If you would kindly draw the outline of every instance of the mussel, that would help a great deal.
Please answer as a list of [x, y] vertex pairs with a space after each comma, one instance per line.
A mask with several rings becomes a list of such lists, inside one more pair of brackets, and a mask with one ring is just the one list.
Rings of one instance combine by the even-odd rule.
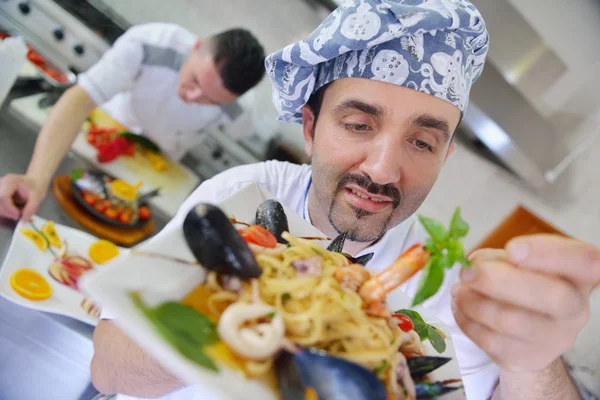
[[288, 220], [282, 205], [277, 200], [269, 199], [265, 201], [257, 208], [255, 218], [255, 223], [271, 232], [277, 239], [279, 243], [285, 244], [288, 242], [280, 236], [281, 234], [289, 230]]
[[327, 248], [328, 251], [336, 252], [341, 253], [347, 257], [351, 263], [360, 264], [366, 266], [369, 261], [373, 258], [374, 253], [368, 253], [356, 258], [346, 253], [343, 253], [342, 251], [349, 232], [345, 231], [332, 240]]
[[417, 383], [415, 385], [417, 400], [425, 400], [436, 399], [441, 396], [459, 389], [463, 386], [447, 386], [440, 383]]
[[310, 349], [303, 349], [293, 353], [284, 351], [278, 356], [275, 366], [280, 391], [284, 400], [304, 400], [307, 388], [312, 388], [316, 393], [319, 400], [335, 400], [339, 399], [352, 400], [385, 400], [387, 397], [385, 388], [381, 382], [374, 373], [356, 363], [340, 358], [328, 355], [324, 352]]
[[422, 356], [416, 357], [407, 358], [407, 364], [411, 375], [413, 379], [418, 380], [422, 378], [426, 375], [439, 368], [449, 362], [451, 358], [444, 357], [428, 356]]
[[202, 203], [193, 208], [187, 215], [183, 223], [183, 230], [186, 242], [197, 261], [204, 267], [209, 270], [224, 274], [236, 276], [244, 280], [259, 277], [262, 272], [252, 252], [236, 230], [225, 213], [214, 205]]
[[332, 240], [328, 246], [326, 250], [334, 252], [342, 253], [343, 248], [344, 244], [349, 232], [345, 231]]

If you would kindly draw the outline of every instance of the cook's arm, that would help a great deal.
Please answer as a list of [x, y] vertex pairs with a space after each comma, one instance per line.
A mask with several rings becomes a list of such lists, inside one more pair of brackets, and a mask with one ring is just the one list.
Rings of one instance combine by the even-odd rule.
[[67, 90], [54, 107], [47, 122], [42, 129], [37, 140], [32, 160], [27, 171], [27, 175], [34, 178], [46, 188], [61, 160], [67, 153], [87, 116], [98, 105], [105, 103], [119, 93], [129, 89], [140, 72], [143, 58], [143, 46], [139, 38], [144, 34], [146, 27], [133, 27], [122, 35], [97, 63], [87, 71], [79, 75], [77, 85]]
[[109, 320], [100, 320], [94, 332], [94, 348], [95, 352], [91, 365], [91, 374], [92, 382], [98, 391], [107, 394], [117, 393], [135, 397], [152, 398], [161, 397], [182, 387], [183, 383], [171, 374], [145, 352]]
[[43, 188], [47, 187], [59, 164], [70, 148], [87, 116], [97, 106], [90, 96], [78, 84], [67, 90], [60, 98], [54, 107], [46, 123], [42, 128], [37, 139], [33, 155], [26, 174], [35, 179]]
[[581, 398], [579, 391], [571, 379], [566, 366], [560, 358], [547, 368], [541, 371], [533, 373], [517, 373], [502, 371], [500, 375], [500, 381], [491, 400], [543, 400], [580, 400]]

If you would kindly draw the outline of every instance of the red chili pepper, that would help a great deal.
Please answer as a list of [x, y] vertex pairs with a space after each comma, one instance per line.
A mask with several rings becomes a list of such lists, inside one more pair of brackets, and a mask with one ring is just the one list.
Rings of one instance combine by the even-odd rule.
[[404, 332], [408, 332], [414, 329], [414, 325], [411, 319], [407, 316], [403, 314], [394, 313], [392, 316], [398, 323], [398, 327]]

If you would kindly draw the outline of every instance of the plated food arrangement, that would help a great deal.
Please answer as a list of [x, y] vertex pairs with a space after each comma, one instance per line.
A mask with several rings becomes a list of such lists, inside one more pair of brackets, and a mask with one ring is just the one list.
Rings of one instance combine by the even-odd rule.
[[7, 256], [0, 272], [0, 294], [9, 299], [27, 307], [70, 316], [95, 325], [101, 310], [81, 293], [79, 286], [80, 279], [86, 274], [99, 268], [119, 257], [124, 250], [105, 240], [101, 240], [71, 228], [66, 227], [35, 217], [33, 222], [29, 223], [20, 222], [16, 230]]
[[142, 184], [138, 183], [134, 185], [97, 171], [76, 170], [71, 173], [73, 193], [75, 198], [80, 205], [96, 218], [108, 224], [119, 227], [138, 228], [143, 227], [152, 217], [151, 209], [147, 201], [152, 195], [156, 195], [156, 192], [146, 196], [141, 196], [138, 191]]
[[[423, 341], [428, 340], [433, 348], [441, 354], [446, 350], [445, 334], [439, 329], [426, 323], [418, 313], [409, 309], [390, 311], [386, 303], [386, 295], [421, 270], [425, 270], [414, 304], [420, 303], [435, 294], [443, 280], [444, 270], [457, 262], [466, 263], [461, 241], [469, 229], [457, 210], [448, 231], [436, 221], [424, 218], [420, 220], [431, 235], [430, 241], [408, 248], [390, 267], [373, 276], [364, 267], [373, 255], [365, 255], [359, 260], [341, 252], [346, 234], [339, 235], [325, 249], [312, 240], [291, 235], [288, 231], [288, 221], [282, 206], [276, 200], [267, 200], [258, 207], [254, 223], [241, 223], [212, 204], [200, 204], [189, 212], [182, 225], [183, 236], [197, 263], [207, 270], [206, 278], [178, 301], [166, 301], [150, 305], [144, 301], [143, 290], [131, 290], [129, 295], [136, 306], [153, 325], [162, 338], [190, 361], [210, 371], [234, 370], [246, 379], [264, 381], [283, 399], [357, 399], [408, 400], [436, 398], [459, 389], [460, 378], [438, 382], [430, 379], [430, 373], [449, 362], [450, 358], [426, 354]], [[191, 263], [159, 252], [145, 255], [186, 263]], [[132, 261], [144, 252], [134, 252]]]

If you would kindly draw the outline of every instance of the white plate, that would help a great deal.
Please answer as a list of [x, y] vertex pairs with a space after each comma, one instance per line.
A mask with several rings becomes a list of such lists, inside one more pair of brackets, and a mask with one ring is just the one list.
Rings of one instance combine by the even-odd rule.
[[[13, 235], [9, 250], [0, 271], [0, 295], [13, 302], [22, 306], [38, 310], [67, 316], [95, 326], [99, 320], [87, 314], [80, 306], [85, 297], [79, 292], [54, 280], [48, 272], [48, 268], [56, 257], [48, 250], [43, 253], [34, 243], [18, 231], [24, 227], [30, 227], [30, 225], [21, 221], [17, 226]], [[33, 301], [20, 296], [10, 285], [10, 277], [17, 269], [26, 268], [35, 270], [45, 277], [52, 287], [53, 293], [50, 298], [40, 301]], [[96, 270], [103, 269], [127, 256], [129, 250], [120, 248], [120, 255], [109, 263], [100, 265], [92, 262], [88, 254], [88, 250], [91, 244], [99, 239], [98, 238], [78, 230], [55, 223], [56, 230], [60, 238], [68, 243], [69, 252], [75, 253], [89, 260]], [[33, 222], [39, 230], [47, 220], [34, 216]]]
[[[197, 385], [197, 394], [194, 398], [253, 400], [274, 400], [278, 398], [267, 386], [255, 380], [247, 380], [236, 373], [221, 366], [219, 374], [212, 372], [193, 363], [184, 357], [173, 347], [162, 339], [148, 320], [135, 308], [127, 293], [133, 290], [140, 290], [148, 304], [154, 305], [166, 300], [179, 300], [204, 279], [204, 271], [195, 266], [137, 255], [132, 251], [128, 257], [97, 273], [85, 276], [80, 282], [82, 289], [93, 299], [108, 308], [116, 318], [115, 322], [131, 337], [150, 354], [186, 382]], [[251, 184], [218, 205], [227, 213], [232, 214], [240, 221], [252, 222], [257, 207], [266, 199], [274, 197], [258, 184]], [[136, 250], [165, 254], [189, 261], [195, 260], [185, 241], [180, 224], [164, 231], [140, 246]], [[284, 206], [289, 222], [290, 232], [297, 236], [324, 236], [321, 232], [305, 221], [291, 210]], [[451, 379], [460, 377], [452, 342], [448, 339], [445, 355], [454, 360], [441, 368], [434, 378], [438, 379]], [[424, 319], [432, 323], [443, 331], [448, 332], [447, 328], [438, 320], [425, 310], [419, 309]], [[411, 300], [401, 292], [397, 291], [394, 295], [394, 304], [409, 304]], [[464, 395], [447, 399], [463, 399]], [[438, 353], [430, 349], [432, 356]]]

